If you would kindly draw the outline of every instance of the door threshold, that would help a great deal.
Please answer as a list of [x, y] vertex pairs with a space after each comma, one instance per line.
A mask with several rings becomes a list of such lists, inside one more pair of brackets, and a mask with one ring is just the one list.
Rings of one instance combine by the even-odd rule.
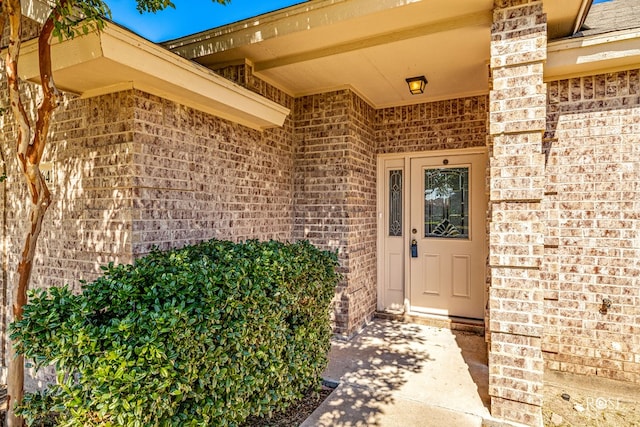
[[413, 323], [464, 332], [472, 333], [478, 335], [484, 336], [485, 332], [485, 325], [483, 320], [452, 316], [439, 315], [411, 312], [402, 312], [404, 313], [385, 311], [378, 311], [374, 314], [376, 318], [399, 321], [407, 323]]

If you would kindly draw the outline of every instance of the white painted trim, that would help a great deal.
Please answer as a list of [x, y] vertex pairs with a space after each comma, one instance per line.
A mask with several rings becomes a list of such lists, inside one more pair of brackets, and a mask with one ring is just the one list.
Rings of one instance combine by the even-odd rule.
[[377, 155], [379, 158], [388, 159], [396, 159], [403, 158], [410, 159], [420, 157], [422, 157], [452, 155], [465, 155], [487, 153], [488, 151], [487, 147], [474, 147], [459, 149], [433, 150], [405, 153], [385, 153]]
[[634, 28], [632, 29], [623, 30], [582, 37], [577, 37], [549, 42], [547, 50], [549, 52], [555, 52], [584, 47], [599, 45], [621, 41], [640, 38], [640, 28]]
[[[489, 96], [489, 88], [476, 91], [453, 93], [441, 96], [431, 96], [426, 93], [413, 99], [410, 99], [405, 102], [386, 104], [376, 104], [364, 94], [349, 84], [335, 86], [325, 87], [318, 90], [305, 91], [291, 94], [294, 98], [322, 94], [335, 91], [348, 90], [352, 91], [376, 110], [429, 103], [443, 101], [449, 101], [455, 99], [460, 99], [483, 96]], [[272, 81], [261, 73], [254, 73], [254, 75], [267, 82]]]
[[544, 70], [544, 77], [545, 81], [611, 72], [627, 69], [637, 68], [640, 63], [640, 29], [636, 28], [590, 36], [561, 40], [549, 43], [547, 47], [547, 59]]
[[83, 92], [80, 96], [82, 98], [89, 98], [103, 95], [107, 94], [120, 92], [122, 91], [131, 90], [135, 88], [134, 81], [127, 81], [125, 82], [117, 83], [112, 85], [100, 87]]
[[212, 54], [270, 39], [308, 31], [329, 24], [333, 24], [359, 17], [388, 10], [421, 0], [316, 0], [303, 3], [220, 27], [165, 42], [164, 46], [184, 57], [191, 58]]
[[574, 23], [572, 34], [575, 34], [580, 31], [587, 17], [589, 11], [592, 4], [593, 0], [583, 0], [580, 7], [578, 14]]
[[377, 249], [376, 253], [377, 275], [377, 289], [376, 306], [378, 311], [383, 309], [381, 301], [384, 290], [384, 278], [385, 274], [384, 267], [384, 202], [384, 187], [385, 183], [384, 176], [384, 161], [382, 157], [378, 155], [377, 159], [376, 172], [376, 213], [377, 235]]
[[[387, 296], [387, 292], [385, 288], [386, 279], [385, 260], [385, 255], [387, 248], [387, 229], [388, 219], [386, 215], [388, 199], [387, 188], [388, 176], [386, 173], [390, 168], [402, 170], [403, 178], [403, 190], [402, 201], [403, 219], [402, 244], [406, 251], [408, 240], [406, 227], [408, 219], [407, 210], [408, 205], [407, 194], [407, 163], [404, 157], [390, 159], [386, 159], [379, 157], [377, 161], [377, 181], [376, 185], [377, 191], [376, 197], [377, 201], [377, 282], [377, 310], [384, 310], [388, 305]], [[403, 276], [404, 281], [403, 286], [403, 307], [406, 309], [407, 296], [406, 291], [407, 286], [406, 279], [407, 264], [403, 268], [404, 273]], [[393, 166], [387, 165], [395, 160], [398, 164]], [[402, 262], [407, 263], [407, 258], [405, 255]]]
[[444, 101], [448, 101], [452, 100], [483, 96], [488, 96], [490, 91], [488, 87], [488, 88], [477, 91], [459, 92], [441, 96], [431, 96], [425, 93], [423, 99], [421, 96], [417, 96], [417, 100], [410, 99], [405, 102], [395, 103], [390, 104], [372, 105], [377, 109], [391, 108], [398, 107]]

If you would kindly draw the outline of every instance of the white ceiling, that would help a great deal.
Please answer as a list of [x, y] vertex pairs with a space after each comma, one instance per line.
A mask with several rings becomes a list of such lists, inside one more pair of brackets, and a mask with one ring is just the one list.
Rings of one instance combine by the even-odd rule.
[[[253, 64], [256, 75], [295, 96], [351, 87], [377, 108], [488, 93], [488, 68], [493, 0], [314, 0], [290, 8], [166, 43], [166, 47], [179, 54], [214, 69], [227, 64], [248, 61]], [[587, 2], [580, 0], [547, 0], [544, 7], [548, 15], [550, 37], [555, 37], [571, 33], [580, 10]], [[423, 75], [430, 81], [423, 95], [409, 95], [405, 78]]]

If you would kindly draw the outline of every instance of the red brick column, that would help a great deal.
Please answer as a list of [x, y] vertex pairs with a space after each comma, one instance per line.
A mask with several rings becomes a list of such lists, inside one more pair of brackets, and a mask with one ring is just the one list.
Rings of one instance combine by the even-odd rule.
[[546, 88], [543, 82], [543, 63], [546, 58], [546, 18], [540, 0], [495, 0], [491, 45], [491, 62], [493, 89], [490, 94], [490, 144], [492, 148], [490, 160], [490, 266], [491, 270], [489, 331], [490, 341], [489, 367], [490, 371], [489, 386], [492, 414], [496, 417], [535, 426], [542, 425], [543, 364], [541, 346], [543, 327], [543, 291], [540, 284], [540, 270], [544, 247], [541, 203], [544, 195], [544, 157], [542, 153], [542, 140], [546, 117]]

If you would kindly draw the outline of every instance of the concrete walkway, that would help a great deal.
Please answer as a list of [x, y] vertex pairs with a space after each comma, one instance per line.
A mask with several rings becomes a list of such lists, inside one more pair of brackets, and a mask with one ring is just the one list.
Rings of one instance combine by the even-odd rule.
[[488, 372], [485, 342], [483, 336], [427, 326], [376, 319], [351, 341], [333, 341], [328, 364], [324, 378], [339, 383], [338, 387], [302, 425], [306, 427], [317, 426], [398, 426], [407, 427], [454, 426], [458, 427], [481, 426], [484, 419], [491, 419], [488, 408]]

